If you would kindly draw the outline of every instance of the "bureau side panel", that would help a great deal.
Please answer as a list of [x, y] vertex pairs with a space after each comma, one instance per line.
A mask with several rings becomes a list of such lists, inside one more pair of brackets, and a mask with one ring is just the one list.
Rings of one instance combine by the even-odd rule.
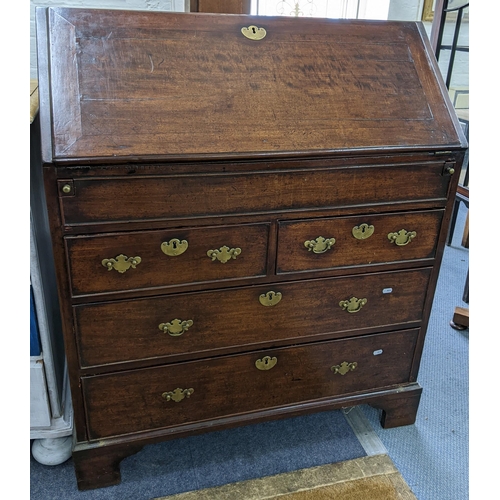
[[63, 240], [61, 216], [59, 208], [56, 177], [54, 167], [46, 164], [43, 169], [44, 184], [48, 214], [48, 219], [52, 242], [58, 294], [64, 341], [64, 347], [67, 363], [73, 409], [75, 434], [78, 441], [83, 441], [87, 439], [86, 426], [84, 415], [84, 408], [81, 391], [79, 368], [79, 354], [74, 334], [73, 319], [73, 313], [71, 304], [69, 284], [70, 280], [66, 263], [66, 254]]

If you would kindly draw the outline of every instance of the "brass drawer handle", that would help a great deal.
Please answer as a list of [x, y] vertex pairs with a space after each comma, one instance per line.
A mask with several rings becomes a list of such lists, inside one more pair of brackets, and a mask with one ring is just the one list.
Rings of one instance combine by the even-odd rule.
[[277, 304], [281, 301], [282, 297], [282, 293], [280, 292], [269, 291], [259, 296], [259, 301], [262, 305], [267, 307], [276, 305]]
[[172, 400], [175, 402], [179, 402], [183, 400], [184, 398], [188, 398], [194, 393], [194, 389], [193, 388], [185, 389], [177, 388], [173, 391], [171, 391], [162, 393], [162, 399], [163, 397], [166, 401], [170, 401]]
[[131, 268], [136, 268], [137, 265], [141, 263], [141, 258], [137, 256], [135, 257], [128, 257], [120, 253], [116, 258], [103, 259], [101, 263], [105, 267], [110, 271], [113, 269], [121, 273], [125, 272]]
[[178, 319], [175, 319], [170, 322], [158, 324], [159, 329], [168, 334], [172, 336], [180, 336], [190, 328], [193, 324], [193, 320], [186, 320], [182, 321]]
[[183, 254], [187, 250], [188, 246], [188, 240], [180, 240], [175, 238], [165, 242], [161, 242], [161, 249], [163, 253], [169, 256], [177, 256]]
[[340, 307], [350, 313], [355, 313], [359, 311], [367, 302], [367, 298], [359, 299], [355, 297], [351, 297], [351, 298], [347, 300], [343, 300], [339, 302]]
[[361, 240], [368, 239], [374, 232], [374, 227], [373, 225], [369, 225], [365, 223], [363, 223], [358, 226], [354, 226], [352, 230], [352, 234], [356, 239]]
[[404, 246], [411, 242], [415, 238], [417, 234], [415, 231], [407, 231], [404, 229], [402, 229], [397, 232], [393, 232], [388, 234], [388, 239], [392, 242], [399, 246]]
[[349, 363], [344, 361], [339, 365], [335, 365], [331, 367], [331, 371], [335, 374], [337, 374], [344, 375], [350, 371], [354, 371], [355, 370], [357, 366], [357, 362], [353, 362]]
[[255, 362], [255, 366], [260, 370], [264, 371], [269, 370], [274, 367], [277, 363], [277, 359], [278, 358], [274, 357], [265, 356], [264, 358], [256, 360]]
[[335, 238], [325, 238], [320, 236], [313, 240], [306, 240], [303, 245], [310, 251], [316, 254], [324, 253], [330, 249], [335, 243]]
[[232, 259], [236, 259], [237, 256], [241, 254], [242, 251], [241, 248], [230, 248], [224, 245], [218, 249], [212, 250], [207, 250], [207, 256], [213, 261], [217, 260], [222, 263], [225, 263]]

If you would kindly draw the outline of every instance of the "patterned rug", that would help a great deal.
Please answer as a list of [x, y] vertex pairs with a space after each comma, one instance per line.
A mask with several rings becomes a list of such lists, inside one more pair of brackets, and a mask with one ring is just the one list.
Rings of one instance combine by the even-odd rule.
[[294, 471], [287, 473], [229, 484], [223, 486], [184, 493], [155, 499], [155, 500], [269, 500], [275, 499], [284, 500], [324, 500], [331, 499], [354, 500], [416, 500], [415, 496], [387, 454], [363, 457], [347, 461]]

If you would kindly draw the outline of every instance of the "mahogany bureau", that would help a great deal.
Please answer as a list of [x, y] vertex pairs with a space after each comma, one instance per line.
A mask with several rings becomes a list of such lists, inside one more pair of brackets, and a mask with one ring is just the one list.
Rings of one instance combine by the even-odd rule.
[[156, 441], [310, 412], [367, 404], [379, 408], [384, 428], [414, 423], [421, 393], [417, 376], [451, 211], [466, 144], [421, 23], [278, 18], [207, 14], [44, 8], [37, 11], [42, 166], [75, 416], [74, 462], [79, 489], [103, 487], [120, 481], [119, 463], [125, 457]]

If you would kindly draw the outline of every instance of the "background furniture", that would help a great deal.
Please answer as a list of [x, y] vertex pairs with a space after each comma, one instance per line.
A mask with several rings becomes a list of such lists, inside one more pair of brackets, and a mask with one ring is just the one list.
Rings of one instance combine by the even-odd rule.
[[[434, 16], [431, 32], [430, 40], [438, 62], [445, 51], [449, 56], [448, 63], [446, 69], [442, 72], [446, 87], [450, 89], [453, 74], [456, 52], [469, 52], [469, 48], [468, 44], [458, 43], [461, 41], [460, 34], [462, 23], [465, 12], [468, 12], [469, 2], [461, 0], [437, 0], [435, 5]], [[459, 205], [463, 202], [468, 208], [469, 200], [469, 170], [468, 151], [467, 151], [460, 175], [454, 208], [447, 241], [450, 246], [453, 237]], [[469, 139], [469, 113], [468, 109], [457, 109], [456, 113], [463, 127], [467, 142]], [[451, 43], [444, 43], [445, 30], [450, 23], [450, 17], [454, 18], [451, 34]], [[468, 223], [464, 232], [463, 243], [468, 244]]]
[[37, 461], [46, 465], [55, 465], [63, 462], [71, 456], [73, 423], [72, 409], [64, 353], [54, 265], [51, 248], [50, 233], [47, 226], [46, 203], [41, 185], [40, 156], [40, 142], [38, 109], [39, 105], [37, 80], [30, 80], [30, 148], [31, 152], [30, 193], [30, 262], [31, 288], [31, 314], [32, 326], [30, 334], [32, 350], [30, 358], [30, 438], [34, 441], [32, 445], [32, 454]]
[[[468, 10], [469, 2], [461, 0], [437, 0], [435, 8], [435, 15], [432, 26], [431, 39], [438, 61], [443, 51], [449, 51], [449, 57], [447, 69], [444, 73], [445, 83], [448, 89], [452, 80], [456, 51], [469, 52], [469, 45], [460, 44], [460, 31], [464, 13]], [[450, 226], [447, 239], [447, 245], [451, 245], [454, 234], [458, 211], [462, 202], [469, 209], [469, 156], [467, 151], [460, 174], [459, 182], [456, 193]], [[450, 324], [457, 329], [464, 329], [469, 327], [469, 310], [462, 307], [456, 307]], [[459, 120], [463, 127], [467, 142], [469, 141], [469, 110], [456, 110]], [[446, 24], [449, 20], [449, 16], [455, 16], [451, 44], [445, 44], [443, 40]], [[467, 214], [461, 243], [465, 248], [469, 248], [469, 215]], [[464, 286], [463, 301], [469, 303], [469, 277], [468, 272]]]
[[220, 13], [237, 14], [250, 14], [251, 4], [251, 0], [190, 0], [190, 12]]
[[382, 409], [383, 427], [405, 426], [415, 421], [422, 389], [416, 380], [453, 202], [447, 195], [455, 192], [466, 143], [420, 23], [372, 23], [280, 18], [49, 8], [37, 11], [41, 104], [42, 162], [75, 417], [74, 465], [80, 490], [117, 484], [121, 459], [156, 441], [314, 411], [366, 404]]

